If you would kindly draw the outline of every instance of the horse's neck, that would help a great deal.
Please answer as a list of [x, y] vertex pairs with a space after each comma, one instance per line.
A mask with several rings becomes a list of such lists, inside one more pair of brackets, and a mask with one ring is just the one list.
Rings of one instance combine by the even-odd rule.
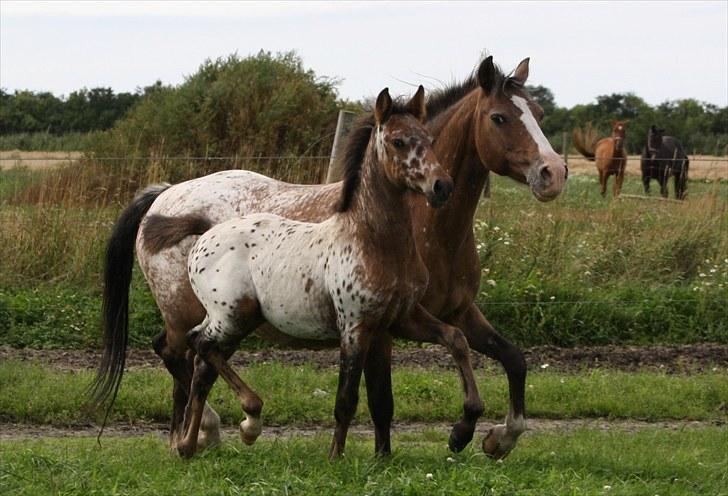
[[408, 241], [414, 248], [414, 242], [411, 235], [412, 227], [411, 215], [406, 203], [405, 197], [406, 193], [403, 189], [392, 184], [386, 177], [381, 164], [377, 163], [370, 146], [361, 171], [361, 181], [350, 208], [342, 215], [356, 236], [372, 248], [380, 247], [391, 250], [392, 240], [396, 240], [397, 245], [407, 248]]
[[449, 201], [439, 209], [428, 208], [422, 200], [417, 201], [419, 208], [414, 221], [418, 232], [424, 228], [433, 228], [431, 243], [436, 242], [445, 243], [451, 246], [460, 246], [465, 237], [471, 233], [473, 220], [487, 177], [487, 171], [475, 148], [474, 124], [473, 119], [474, 114], [472, 96], [466, 96], [431, 123], [431, 131], [435, 139], [435, 152], [443, 167], [453, 180], [454, 186], [453, 193]]

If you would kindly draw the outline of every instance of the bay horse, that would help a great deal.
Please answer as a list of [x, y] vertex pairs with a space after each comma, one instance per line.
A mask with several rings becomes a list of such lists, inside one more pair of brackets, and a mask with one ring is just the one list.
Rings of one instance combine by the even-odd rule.
[[652, 125], [648, 131], [647, 139], [641, 155], [641, 164], [642, 178], [645, 194], [649, 194], [650, 184], [651, 179], [656, 179], [660, 185], [660, 193], [663, 197], [668, 198], [668, 183], [670, 176], [674, 177], [675, 197], [681, 200], [686, 197], [689, 161], [680, 142], [675, 137], [664, 135], [665, 130]]
[[594, 161], [598, 171], [600, 184], [600, 192], [602, 196], [606, 195], [608, 179], [610, 175], [615, 175], [615, 180], [613, 186], [613, 197], [617, 197], [621, 192], [627, 161], [627, 156], [624, 146], [627, 125], [628, 121], [612, 121], [612, 135], [593, 143], [586, 142], [581, 133], [574, 129], [573, 142], [576, 149], [589, 160]]
[[[430, 96], [427, 101], [427, 126], [434, 139], [435, 154], [454, 182], [455, 190], [448, 204], [437, 210], [430, 209], [422, 198], [412, 196], [407, 202], [412, 214], [415, 241], [429, 273], [428, 286], [420, 302], [431, 315], [462, 330], [471, 348], [502, 363], [509, 382], [509, 410], [504, 423], [490, 428], [482, 444], [487, 455], [502, 459], [514, 448], [520, 435], [525, 431], [525, 384], [527, 369], [523, 353], [494, 329], [475, 304], [481, 273], [473, 229], [474, 217], [489, 171], [529, 185], [534, 197], [540, 201], [554, 200], [562, 190], [567, 177], [566, 163], [554, 151], [537, 124], [544, 113], [524, 89], [529, 74], [529, 59], [522, 60], [510, 77], [504, 74], [489, 56], [482, 61], [471, 76]], [[192, 363], [186, 339], [187, 332], [202, 322], [206, 313], [192, 290], [187, 275], [187, 259], [196, 237], [183, 238], [174, 246], [157, 251], [144, 226], [149, 215], [182, 216], [192, 213], [204, 213], [211, 222], [218, 223], [253, 212], [269, 212], [295, 220], [319, 222], [328, 218], [342, 184], [298, 185], [284, 183], [249, 171], [233, 170], [220, 172], [174, 185], [148, 189], [131, 202], [118, 218], [107, 246], [105, 265], [104, 314], [104, 350], [94, 390], [94, 401], [114, 400], [123, 372], [128, 334], [128, 298], [135, 246], [138, 260], [166, 325], [152, 343], [174, 380], [170, 447], [176, 448], [190, 388]], [[389, 453], [393, 402], [391, 387], [391, 338], [383, 333], [370, 342], [371, 359], [363, 365], [368, 403], [375, 429], [375, 452]], [[199, 438], [200, 448], [219, 440], [219, 416], [207, 405], [203, 414]], [[322, 347], [321, 341], [290, 340], [286, 343], [309, 347]], [[265, 337], [282, 336], [265, 324], [257, 333]], [[344, 155], [346, 162], [364, 158], [353, 156], [357, 150], [349, 148]]]
[[333, 459], [343, 454], [348, 427], [357, 409], [359, 384], [371, 340], [378, 334], [391, 332], [398, 337], [446, 345], [456, 362], [466, 395], [463, 418], [453, 428], [449, 447], [459, 452], [470, 440], [483, 409], [471, 365], [467, 341], [461, 331], [432, 317], [418, 302], [427, 287], [428, 272], [417, 250], [412, 229], [412, 216], [405, 199], [409, 190], [421, 194], [433, 208], [445, 204], [453, 188], [452, 180], [440, 167], [431, 145], [432, 140], [424, 126], [425, 109], [424, 90], [421, 86], [411, 101], [401, 109], [393, 103], [386, 88], [377, 97], [373, 118], [366, 117], [351, 140], [365, 152], [364, 159], [347, 163], [340, 199], [332, 217], [318, 224], [290, 220], [268, 213], [251, 214], [213, 225], [203, 216], [194, 213], [195, 223], [184, 217], [153, 216], [148, 220], [147, 231], [173, 234], [169, 241], [175, 245], [185, 226], [203, 227], [188, 231], [186, 235], [200, 235], [189, 254], [188, 273], [193, 291], [207, 312], [204, 321], [189, 332], [187, 340], [196, 354], [190, 397], [185, 416], [186, 434], [176, 447], [185, 458], [193, 454], [207, 393], [219, 373], [237, 394], [247, 418], [240, 425], [242, 441], [251, 445], [260, 433], [261, 400], [230, 367], [226, 360], [238, 348], [239, 341], [266, 321], [283, 333], [301, 339], [340, 341], [340, 370], [335, 409], [336, 427], [329, 455]]

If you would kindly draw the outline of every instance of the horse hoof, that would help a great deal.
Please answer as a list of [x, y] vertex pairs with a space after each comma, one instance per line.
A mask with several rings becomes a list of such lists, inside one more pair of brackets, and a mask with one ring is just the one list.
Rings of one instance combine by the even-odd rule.
[[451, 451], [455, 453], [461, 452], [469, 443], [473, 437], [474, 428], [470, 428], [457, 423], [452, 430], [448, 442], [448, 446]]
[[482, 448], [486, 456], [498, 460], [504, 459], [511, 451], [515, 447], [517, 438], [515, 438], [507, 434], [506, 427], [505, 425], [498, 425], [490, 428], [482, 442]]
[[191, 446], [191, 443], [185, 443], [184, 441], [180, 441], [177, 445], [177, 451], [180, 457], [187, 459], [189, 459], [193, 456], [195, 452], [195, 448]]
[[244, 421], [240, 423], [240, 433], [242, 441], [247, 445], [252, 445], [256, 440], [262, 432], [262, 428], [261, 423], [259, 418], [253, 417], [247, 417]]

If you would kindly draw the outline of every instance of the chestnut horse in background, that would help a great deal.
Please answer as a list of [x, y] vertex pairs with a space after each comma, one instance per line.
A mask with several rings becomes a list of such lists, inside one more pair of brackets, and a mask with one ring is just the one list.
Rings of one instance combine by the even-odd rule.
[[615, 175], [615, 181], [613, 185], [613, 196], [617, 197], [621, 192], [627, 160], [627, 156], [624, 146], [626, 126], [628, 121], [612, 121], [612, 135], [595, 143], [585, 138], [585, 133], [575, 129], [573, 133], [573, 142], [576, 149], [589, 160], [594, 161], [598, 170], [601, 195], [605, 197], [609, 175]]
[[[455, 185], [450, 203], [437, 210], [428, 207], [423, 197], [408, 197], [416, 245], [429, 273], [428, 287], [420, 303], [431, 315], [463, 331], [471, 348], [502, 363], [509, 380], [510, 407], [504, 423], [490, 428], [482, 447], [489, 456], [502, 458], [515, 447], [518, 437], [526, 430], [525, 413], [526, 363], [522, 352], [494, 329], [475, 304], [482, 273], [473, 230], [474, 218], [489, 170], [527, 184], [538, 201], [551, 201], [561, 193], [567, 179], [567, 168], [562, 158], [554, 152], [538, 124], [544, 113], [525, 90], [530, 60], [524, 59], [508, 77], [487, 57], [469, 79], [432, 94], [427, 100], [427, 126], [434, 139], [435, 154]], [[188, 255], [198, 237], [189, 235], [170, 248], [155, 250], [144, 231], [148, 215], [183, 216], [194, 213], [204, 214], [215, 224], [243, 215], [258, 212], [278, 214], [293, 220], [320, 222], [330, 217], [342, 187], [341, 183], [318, 185], [290, 185], [249, 171], [234, 170], [220, 172], [174, 185], [149, 189], [133, 201], [119, 216], [108, 244], [105, 266], [104, 312], [105, 347], [93, 396], [97, 403], [115, 399], [123, 372], [128, 335], [128, 305], [135, 246], [139, 262], [166, 325], [152, 346], [174, 378], [171, 448], [181, 439], [181, 427], [190, 388], [192, 363], [186, 338], [188, 332], [203, 321], [206, 312], [192, 290], [187, 274]], [[375, 451], [389, 453], [393, 402], [391, 382], [391, 334], [383, 333], [370, 343], [370, 357], [364, 366], [368, 403], [375, 429]], [[199, 440], [201, 447], [219, 440], [219, 416], [207, 405], [202, 420]], [[338, 341], [328, 342], [297, 341], [301, 346], [338, 346]], [[347, 163], [365, 158], [355, 152], [343, 154]], [[275, 329], [265, 326], [256, 332], [267, 338], [274, 335]]]

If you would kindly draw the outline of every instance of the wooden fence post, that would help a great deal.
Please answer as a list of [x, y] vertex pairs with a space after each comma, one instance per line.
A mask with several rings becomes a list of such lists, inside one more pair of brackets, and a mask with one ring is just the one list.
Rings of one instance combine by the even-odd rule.
[[336, 130], [332, 147], [329, 165], [325, 182], [328, 183], [336, 182], [343, 179], [343, 172], [341, 167], [341, 163], [336, 160], [342, 150], [345, 142], [345, 139], [357, 114], [353, 112], [344, 110], [340, 110], [338, 116]]

